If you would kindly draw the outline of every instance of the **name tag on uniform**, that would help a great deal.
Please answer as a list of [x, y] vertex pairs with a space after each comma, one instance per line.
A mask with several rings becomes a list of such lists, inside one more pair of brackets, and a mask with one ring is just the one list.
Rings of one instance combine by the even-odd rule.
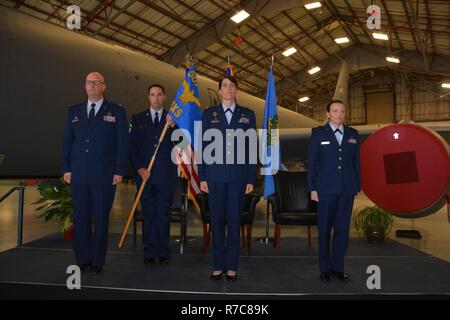
[[76, 116], [74, 116], [71, 122], [74, 123], [79, 121], [79, 118]]
[[348, 143], [357, 144], [357, 143], [356, 139], [352, 138], [351, 137], [348, 141]]
[[326, 145], [330, 144], [330, 141], [323, 141], [322, 140], [321, 145]]
[[220, 120], [216, 119], [212, 119], [211, 122], [212, 123], [220, 123]]
[[114, 123], [116, 122], [116, 117], [112, 115], [104, 115], [103, 118], [104, 121]]

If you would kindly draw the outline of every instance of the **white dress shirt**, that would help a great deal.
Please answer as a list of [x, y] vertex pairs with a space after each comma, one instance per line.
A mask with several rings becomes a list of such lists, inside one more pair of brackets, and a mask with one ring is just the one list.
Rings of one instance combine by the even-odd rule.
[[[333, 126], [330, 122], [329, 124], [339, 144], [340, 145], [341, 145], [343, 137], [344, 131], [344, 126], [342, 124], [338, 127]], [[339, 128], [340, 132], [336, 131], [336, 132], [334, 131]]]
[[151, 106], [150, 109], [152, 121], [154, 124], [155, 116], [156, 118], [156, 113], [158, 113], [158, 117], [159, 123], [161, 123], [161, 119], [163, 111], [163, 108], [162, 108], [159, 110], [158, 111], [153, 109]]
[[102, 99], [95, 102], [88, 100], [87, 105], [87, 115], [89, 119], [89, 111], [90, 113], [92, 103], [95, 103], [95, 108], [94, 106], [95, 111], [95, 115], [97, 114], [102, 104], [103, 104], [104, 98], [102, 98]]
[[[228, 124], [230, 124], [233, 114], [235, 110], [236, 104], [234, 101], [233, 104], [229, 107], [225, 106], [222, 102], [223, 110], [224, 111]], [[232, 112], [230, 113], [225, 111], [229, 108]]]

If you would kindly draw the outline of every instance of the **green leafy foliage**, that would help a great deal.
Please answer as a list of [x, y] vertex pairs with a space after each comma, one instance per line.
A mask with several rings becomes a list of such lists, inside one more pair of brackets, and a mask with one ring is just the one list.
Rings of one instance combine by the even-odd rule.
[[371, 206], [365, 207], [356, 211], [354, 217], [355, 227], [357, 231], [361, 232], [365, 235], [372, 232], [380, 232], [383, 236], [388, 234], [392, 227], [393, 219], [391, 214], [385, 210], [375, 205], [376, 206]]
[[58, 221], [60, 230], [63, 232], [67, 230], [72, 226], [73, 216], [72, 196], [71, 193], [70, 186], [62, 181], [47, 181], [43, 182], [38, 185], [38, 191], [42, 197], [33, 204], [42, 204], [36, 209], [39, 218], [43, 218], [46, 222], [55, 219]]

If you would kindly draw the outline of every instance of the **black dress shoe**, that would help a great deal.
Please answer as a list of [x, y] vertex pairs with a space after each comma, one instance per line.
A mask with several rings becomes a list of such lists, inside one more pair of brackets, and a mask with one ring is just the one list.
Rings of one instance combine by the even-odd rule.
[[103, 269], [102, 266], [92, 266], [91, 269], [91, 275], [96, 275], [102, 273]]
[[332, 271], [331, 274], [331, 276], [335, 277], [339, 280], [345, 282], [350, 282], [351, 280], [348, 275], [342, 272], [338, 272]]
[[79, 265], [80, 271], [83, 272], [90, 270], [91, 266], [91, 264], [81, 264], [83, 265]]
[[321, 272], [320, 275], [320, 280], [323, 282], [329, 282], [330, 280], [330, 273], [326, 272]]
[[169, 263], [169, 258], [164, 257], [160, 257], [159, 259], [159, 263], [162, 265], [168, 265]]
[[234, 275], [229, 275], [227, 272], [226, 276], [226, 280], [230, 282], [233, 282], [237, 280], [237, 276], [236, 272]]
[[155, 258], [144, 258], [144, 265], [147, 266], [154, 264], [156, 260]]
[[211, 280], [217, 281], [222, 279], [221, 278], [224, 273], [223, 270], [221, 273], [217, 274], [211, 273], [210, 277], [210, 281]]

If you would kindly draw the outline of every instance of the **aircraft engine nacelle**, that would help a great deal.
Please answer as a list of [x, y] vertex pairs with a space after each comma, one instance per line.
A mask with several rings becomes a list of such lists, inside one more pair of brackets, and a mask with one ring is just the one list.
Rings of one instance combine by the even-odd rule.
[[380, 129], [367, 138], [361, 147], [361, 175], [362, 189], [371, 201], [398, 217], [409, 218], [415, 218], [427, 216], [439, 210], [446, 202], [446, 197], [450, 189], [450, 149], [447, 143], [436, 133], [424, 127], [413, 124], [393, 124]]

